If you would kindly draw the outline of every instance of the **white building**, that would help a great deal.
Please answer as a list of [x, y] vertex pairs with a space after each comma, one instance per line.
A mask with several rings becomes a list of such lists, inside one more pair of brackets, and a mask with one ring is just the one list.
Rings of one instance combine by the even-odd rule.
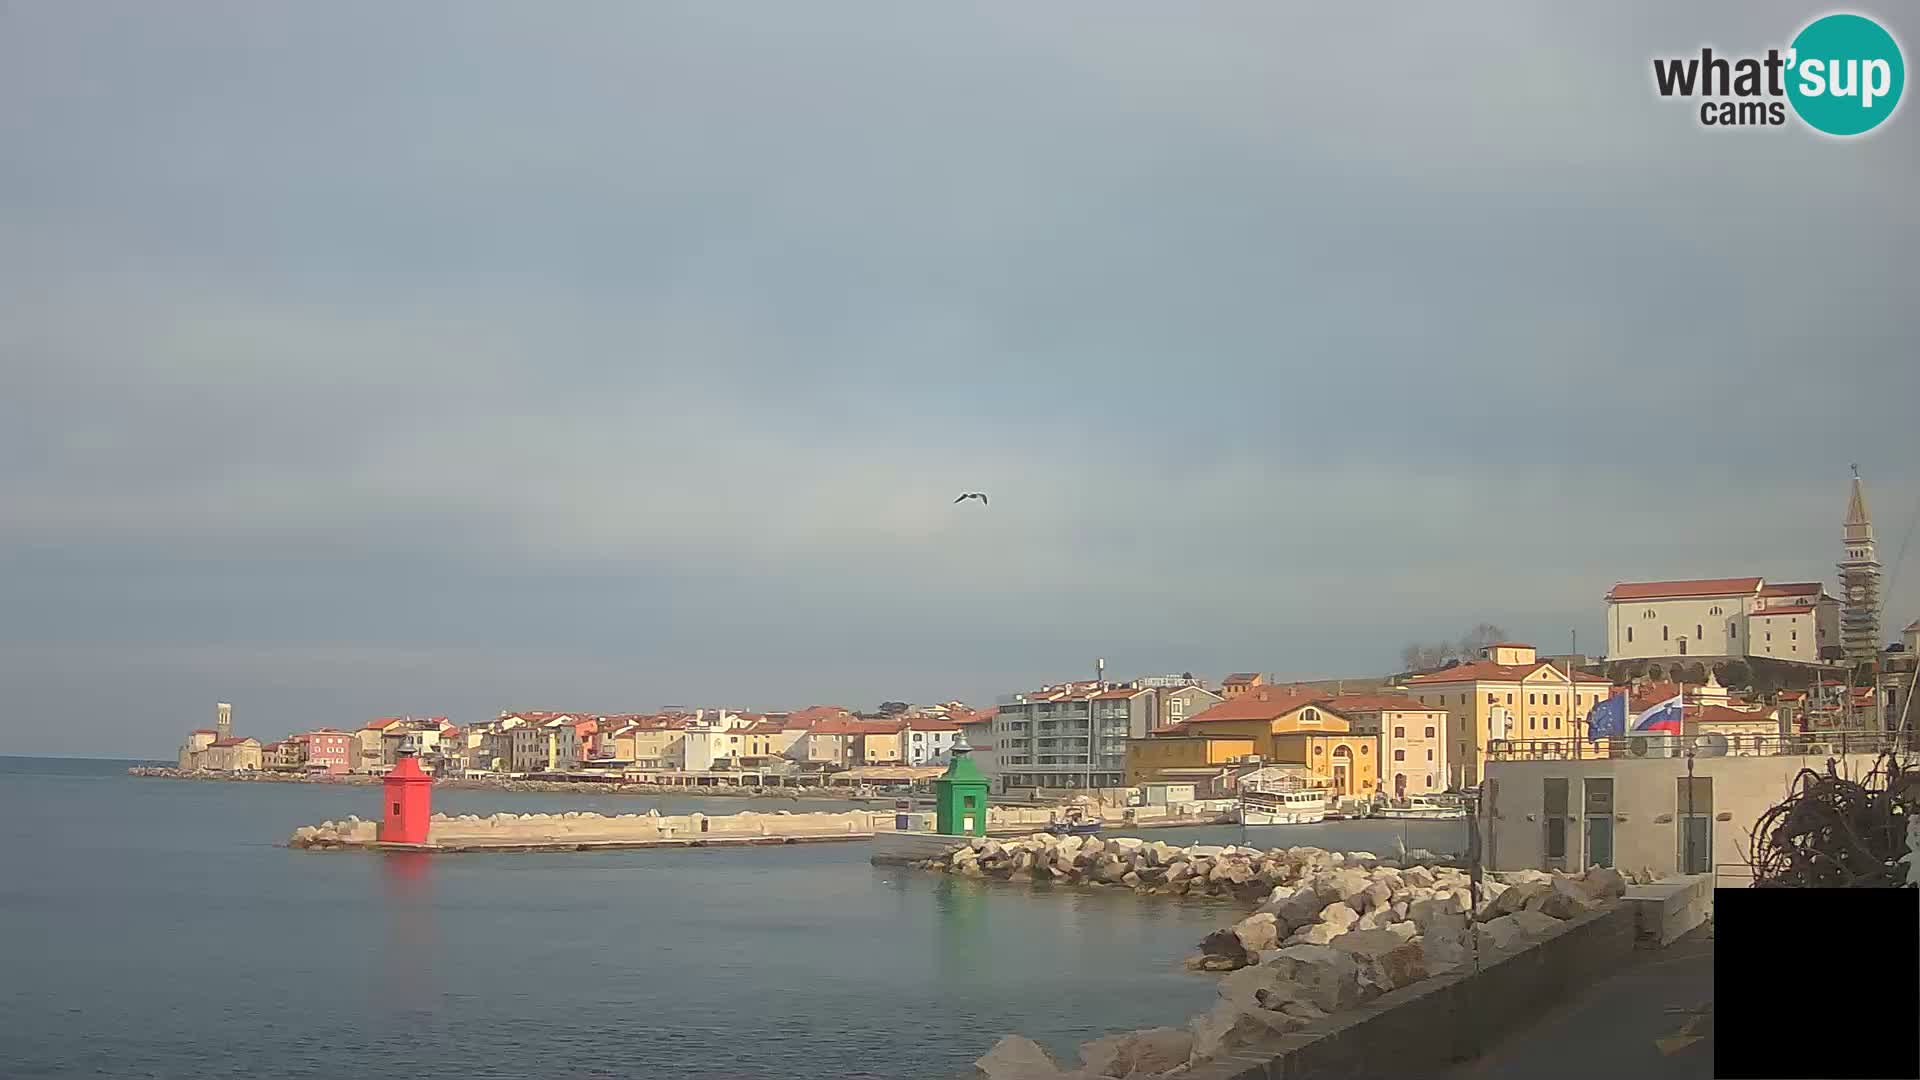
[[[1485, 768], [1481, 825], [1486, 867], [1491, 870], [1546, 869], [1576, 870], [1592, 865], [1651, 870], [1657, 875], [1715, 873], [1731, 886], [1748, 884], [1744, 864], [1756, 822], [1787, 795], [1801, 769], [1825, 770], [1831, 757], [1844, 775], [1866, 776], [1889, 740], [1882, 735], [1747, 736], [1748, 752], [1721, 755], [1694, 738], [1615, 740], [1625, 745], [1611, 756], [1573, 758], [1537, 752], [1524, 747], [1497, 753]], [[1685, 747], [1695, 748], [1690, 777]]]
[[902, 758], [908, 766], [922, 766], [946, 762], [952, 746], [960, 735], [961, 725], [947, 720], [926, 717], [908, 718], [900, 733]]
[[1818, 582], [1770, 583], [1757, 577], [1653, 582], [1621, 582], [1607, 593], [1608, 660], [1702, 657], [1750, 657], [1810, 663], [1822, 663], [1823, 649], [1839, 646], [1840, 603]]

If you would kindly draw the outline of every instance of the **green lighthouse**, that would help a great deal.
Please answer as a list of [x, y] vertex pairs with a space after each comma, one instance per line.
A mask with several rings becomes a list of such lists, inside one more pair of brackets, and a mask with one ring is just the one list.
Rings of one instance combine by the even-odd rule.
[[946, 773], [934, 781], [936, 812], [936, 833], [943, 835], [963, 835], [986, 836], [988, 782], [971, 760], [971, 747], [966, 744], [963, 735], [951, 748], [952, 761]]

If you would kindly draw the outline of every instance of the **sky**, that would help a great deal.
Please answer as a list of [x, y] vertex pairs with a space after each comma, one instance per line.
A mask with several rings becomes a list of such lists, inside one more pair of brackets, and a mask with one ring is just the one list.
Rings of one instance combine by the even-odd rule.
[[[509, 707], [631, 712], [672, 704], [767, 708], [993, 697], [1073, 676], [1260, 670], [1302, 679], [1392, 671], [1403, 645], [1492, 622], [1547, 649], [1600, 649], [1604, 592], [1616, 580], [1739, 575], [1832, 580], [1851, 462], [1863, 470], [1891, 588], [1886, 637], [1920, 614], [1920, 554], [1894, 565], [1920, 507], [1920, 328], [1911, 258], [1920, 232], [1920, 121], [1910, 103], [1869, 137], [1834, 141], [1801, 127], [1713, 130], [1652, 90], [1651, 58], [1783, 46], [1822, 6], [1770, 3], [1280, 5], [773, 3], [177, 3], [0, 3], [0, 753], [165, 755], [227, 700], [239, 731], [262, 737], [408, 712], [477, 720]], [[1906, 43], [1920, 42], [1911, 8], [1868, 9]]]

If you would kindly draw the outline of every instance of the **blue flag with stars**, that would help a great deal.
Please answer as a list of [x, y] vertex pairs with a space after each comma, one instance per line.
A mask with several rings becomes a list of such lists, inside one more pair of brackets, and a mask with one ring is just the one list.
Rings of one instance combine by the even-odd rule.
[[1626, 694], [1615, 694], [1593, 706], [1587, 717], [1589, 739], [1594, 740], [1610, 737], [1619, 737], [1625, 734], [1628, 700]]

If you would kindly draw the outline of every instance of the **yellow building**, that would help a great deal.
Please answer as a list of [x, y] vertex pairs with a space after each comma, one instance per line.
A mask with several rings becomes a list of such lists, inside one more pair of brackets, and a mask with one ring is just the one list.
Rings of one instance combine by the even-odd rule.
[[1613, 687], [1609, 679], [1580, 672], [1566, 673], [1552, 663], [1539, 660], [1533, 645], [1503, 642], [1483, 649], [1481, 659], [1439, 671], [1411, 677], [1406, 689], [1419, 703], [1444, 708], [1448, 716], [1448, 779], [1454, 787], [1478, 784], [1490, 740], [1572, 740], [1585, 737], [1584, 719], [1595, 704], [1607, 697]]
[[1250, 738], [1234, 735], [1166, 735], [1128, 740], [1125, 763], [1126, 783], [1130, 786], [1152, 783], [1175, 782], [1194, 782], [1198, 785], [1231, 765], [1238, 763], [1254, 754], [1254, 741]]
[[889, 727], [893, 721], [868, 722], [867, 729], [861, 738], [861, 760], [865, 765], [903, 764], [900, 734], [903, 725]]
[[1340, 695], [1326, 700], [1327, 707], [1350, 718], [1354, 732], [1379, 735], [1380, 786], [1387, 795], [1396, 798], [1442, 792], [1448, 785], [1448, 765], [1447, 713], [1441, 706], [1422, 704], [1405, 693], [1373, 692]]
[[1183, 735], [1237, 736], [1251, 741], [1254, 754], [1269, 764], [1300, 764], [1325, 782], [1336, 795], [1372, 794], [1379, 786], [1379, 735], [1353, 731], [1350, 719], [1326, 705], [1332, 694], [1282, 687], [1256, 687], [1237, 697], [1221, 702], [1175, 728]]

